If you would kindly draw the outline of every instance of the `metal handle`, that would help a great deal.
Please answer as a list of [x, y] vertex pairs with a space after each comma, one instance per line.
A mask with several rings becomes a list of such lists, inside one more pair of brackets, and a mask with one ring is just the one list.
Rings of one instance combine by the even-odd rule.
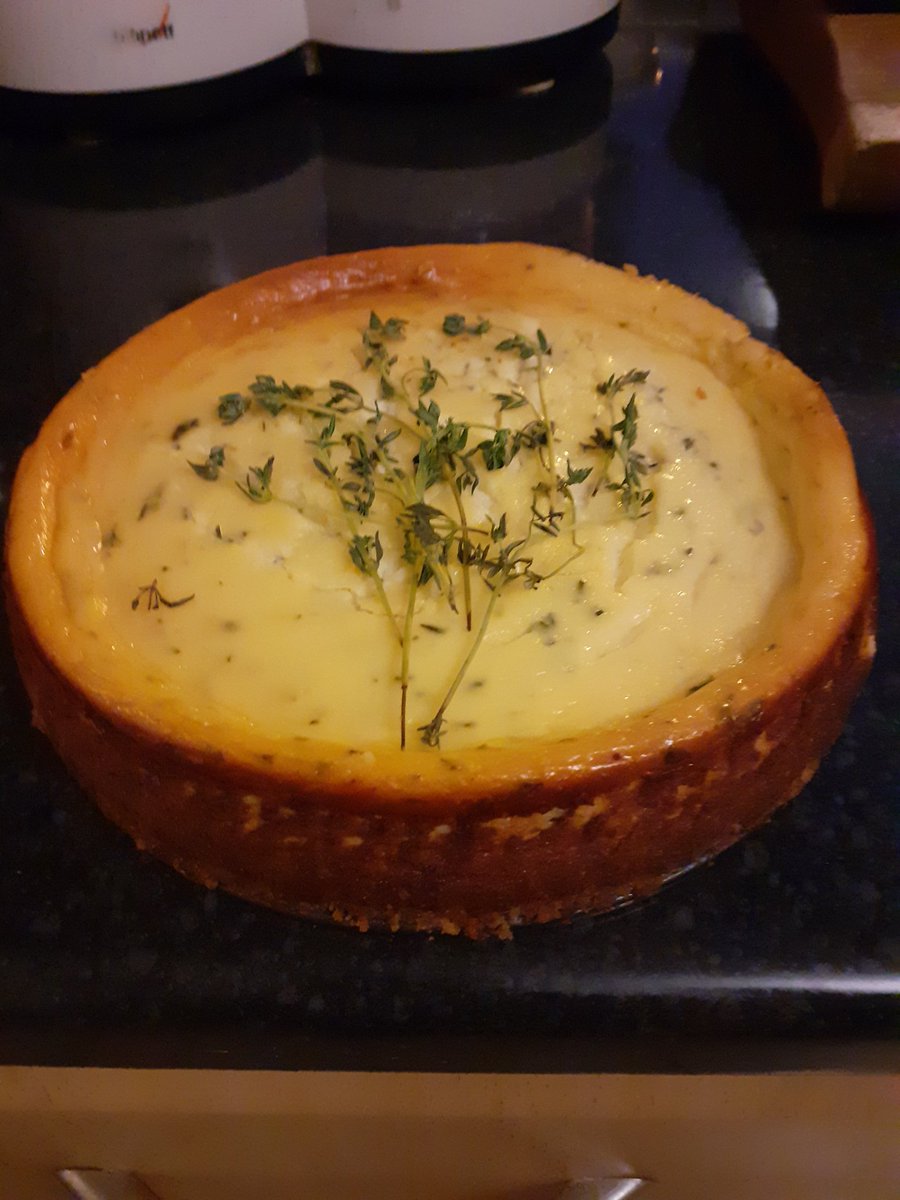
[[647, 1180], [636, 1177], [622, 1177], [572, 1181], [559, 1194], [558, 1200], [625, 1200], [643, 1187]]
[[[108, 1171], [92, 1168], [61, 1169], [57, 1174], [59, 1179], [77, 1200], [159, 1200], [158, 1196], [145, 1184], [131, 1173], [122, 1171]], [[570, 1181], [558, 1195], [558, 1200], [626, 1200], [637, 1192], [647, 1181], [637, 1177], [610, 1177], [598, 1179]]]
[[93, 1168], [72, 1168], [59, 1170], [56, 1176], [77, 1200], [159, 1200], [159, 1196], [134, 1175], [126, 1171], [109, 1171]]

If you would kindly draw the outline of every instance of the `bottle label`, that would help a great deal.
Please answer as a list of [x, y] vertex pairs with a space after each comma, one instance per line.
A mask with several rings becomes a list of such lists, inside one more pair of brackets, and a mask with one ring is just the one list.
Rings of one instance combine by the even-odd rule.
[[30, 91], [72, 93], [130, 91], [208, 79], [267, 61], [306, 42], [310, 34], [304, 0], [266, 0], [266, 4], [245, 0], [16, 0], [0, 0], [0, 86]]
[[400, 52], [456, 51], [509, 46], [560, 34], [590, 23], [617, 7], [617, 0], [441, 0], [306, 0], [312, 40], [341, 47]]

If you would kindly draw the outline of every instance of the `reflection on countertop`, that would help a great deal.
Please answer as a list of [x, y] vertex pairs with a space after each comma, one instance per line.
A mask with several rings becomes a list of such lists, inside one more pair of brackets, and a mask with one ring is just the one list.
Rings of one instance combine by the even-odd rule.
[[[472, 103], [353, 99], [301, 88], [240, 117], [156, 136], [65, 142], [0, 137], [0, 497], [19, 453], [53, 403], [81, 372], [137, 329], [204, 291], [285, 261], [379, 244], [530, 238], [672, 280], [731, 311], [824, 383], [851, 436], [878, 529], [882, 569], [880, 653], [842, 739], [810, 786], [765, 828], [643, 905], [568, 926], [523, 930], [507, 945], [348, 932], [294, 921], [186, 883], [135, 852], [85, 801], [32, 729], [6, 638], [0, 639], [0, 690], [5, 707], [0, 737], [0, 906], [7, 916], [0, 938], [0, 1052], [10, 1061], [39, 1061], [43, 1045], [57, 1062], [97, 1061], [105, 1037], [109, 1061], [158, 1065], [221, 1063], [221, 1046], [243, 1065], [383, 1065], [391, 1056], [370, 1039], [439, 1031], [431, 1059], [459, 1035], [453, 1065], [468, 1070], [502, 1058], [504, 1038], [464, 1037], [517, 1031], [517, 1069], [575, 1069], [658, 1059], [660, 1042], [694, 1039], [680, 1069], [697, 1069], [704, 1045], [727, 1044], [724, 1060], [772, 1068], [790, 1062], [789, 1039], [810, 1046], [812, 1062], [836, 1062], [842, 1038], [888, 1038], [897, 1018], [897, 799], [900, 783], [900, 401], [888, 371], [896, 344], [895, 227], [887, 220], [825, 216], [815, 208], [811, 146], [781, 87], [727, 20], [729, 4], [668, 5], [637, 3], [606, 52], [550, 87]], [[395, 1066], [423, 1063], [406, 1041]], [[577, 1063], [564, 1047], [581, 1038]]]

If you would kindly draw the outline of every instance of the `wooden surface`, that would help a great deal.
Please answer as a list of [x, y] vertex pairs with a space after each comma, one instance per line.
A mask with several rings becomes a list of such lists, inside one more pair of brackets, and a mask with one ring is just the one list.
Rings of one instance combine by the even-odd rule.
[[814, 135], [819, 150], [822, 204], [827, 208], [880, 212], [900, 210], [900, 13], [854, 13], [827, 15], [817, 0], [744, 0], [741, 7], [745, 27], [791, 90]]
[[825, 1073], [766, 1076], [606, 1076], [127, 1071], [4, 1068], [0, 1070], [0, 1195], [18, 1200], [59, 1200], [67, 1194], [53, 1177], [60, 1167], [86, 1166], [133, 1171], [162, 1200], [447, 1200], [550, 1200], [571, 1180], [635, 1174], [653, 1180], [637, 1194], [652, 1200], [822, 1200], [894, 1200], [900, 1187], [900, 1082], [895, 1077]]

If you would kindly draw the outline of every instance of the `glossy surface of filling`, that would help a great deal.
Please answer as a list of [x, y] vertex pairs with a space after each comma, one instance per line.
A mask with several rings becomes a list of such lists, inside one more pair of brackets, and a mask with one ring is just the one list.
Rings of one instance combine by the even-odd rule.
[[791, 537], [750, 420], [729, 390], [702, 363], [650, 345], [624, 329], [550, 306], [538, 313], [479, 307], [452, 316], [427, 298], [391, 293], [314, 308], [300, 325], [266, 329], [193, 355], [136, 403], [125, 394], [59, 502], [52, 553], [73, 625], [112, 692], [136, 688], [220, 728], [258, 728], [276, 737], [322, 739], [362, 748], [406, 744], [410, 753], [507, 743], [511, 739], [559, 738], [617, 721], [699, 688], [763, 641], [770, 602], [795, 569]]

